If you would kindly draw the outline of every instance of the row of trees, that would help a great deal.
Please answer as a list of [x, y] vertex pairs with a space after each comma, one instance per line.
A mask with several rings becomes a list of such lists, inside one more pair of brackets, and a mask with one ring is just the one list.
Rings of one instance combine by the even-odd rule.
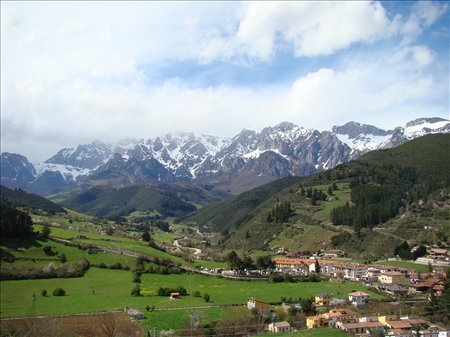
[[254, 263], [250, 256], [246, 256], [242, 260], [234, 250], [230, 252], [225, 256], [225, 261], [226, 261], [229, 269], [240, 270], [244, 270], [244, 269], [248, 270], [263, 269], [271, 269], [275, 267], [275, 266], [270, 255], [263, 256], [259, 256]]

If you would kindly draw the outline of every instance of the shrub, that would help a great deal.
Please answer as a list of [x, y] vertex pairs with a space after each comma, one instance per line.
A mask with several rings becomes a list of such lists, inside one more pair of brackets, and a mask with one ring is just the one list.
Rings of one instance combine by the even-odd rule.
[[140, 296], [140, 292], [141, 290], [139, 284], [138, 285], [137, 282], [131, 291], [131, 295], [134, 296]]
[[47, 294], [47, 290], [45, 289], [43, 289], [41, 293], [41, 294], [44, 298]]
[[49, 254], [52, 253], [52, 249], [51, 246], [47, 245], [43, 247], [43, 251], [45, 254]]
[[209, 302], [210, 300], [210, 295], [206, 293], [205, 292], [203, 299], [204, 297], [205, 302]]
[[53, 296], [65, 296], [66, 293], [65, 290], [60, 287], [56, 288], [53, 292]]

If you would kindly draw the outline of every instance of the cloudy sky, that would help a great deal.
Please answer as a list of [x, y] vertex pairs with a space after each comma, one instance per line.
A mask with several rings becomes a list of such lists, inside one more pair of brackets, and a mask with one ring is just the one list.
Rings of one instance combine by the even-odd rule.
[[389, 129], [419, 117], [449, 117], [449, 2], [426, 1], [354, 2], [321, 1], [255, 2], [17, 2], [1, 1], [1, 151], [24, 154], [33, 164], [48, 159], [60, 149], [99, 140], [107, 142], [128, 138], [148, 139], [174, 132], [191, 132], [231, 137], [245, 128], [260, 129], [287, 121], [309, 128], [327, 130], [352, 120]]

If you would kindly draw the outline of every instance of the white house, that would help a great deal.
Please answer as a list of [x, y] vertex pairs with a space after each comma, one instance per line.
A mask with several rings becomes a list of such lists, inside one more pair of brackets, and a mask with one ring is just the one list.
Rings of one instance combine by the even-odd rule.
[[359, 291], [355, 292], [349, 293], [349, 302], [356, 307], [365, 305], [369, 301], [370, 295], [366, 293]]

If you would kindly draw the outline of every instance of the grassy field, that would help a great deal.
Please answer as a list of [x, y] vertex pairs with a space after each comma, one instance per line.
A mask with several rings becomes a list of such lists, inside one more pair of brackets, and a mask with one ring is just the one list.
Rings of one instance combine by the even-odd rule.
[[[143, 274], [141, 287], [143, 296], [137, 297], [131, 296], [130, 292], [133, 286], [131, 271], [90, 268], [82, 278], [1, 281], [1, 289], [2, 317], [20, 316], [29, 315], [32, 310], [37, 314], [70, 314], [74, 313], [119, 310], [127, 305], [143, 310], [147, 305], [159, 308], [189, 307], [237, 303], [245, 303], [248, 297], [255, 297], [266, 301], [279, 302], [282, 296], [295, 298], [300, 297], [309, 297], [321, 292], [332, 292], [339, 298], [345, 298], [349, 292], [356, 290], [363, 290], [370, 293], [373, 298], [382, 298], [379, 294], [372, 293], [360, 285], [348, 282], [336, 283], [323, 282], [319, 283], [280, 283], [274, 284], [261, 281], [236, 281], [195, 274], [168, 275], [150, 274]], [[193, 290], [199, 290], [202, 296], [207, 292], [211, 299], [208, 304], [200, 297], [187, 296], [181, 300], [171, 300], [166, 297], [156, 296], [159, 287], [176, 287], [184, 286], [190, 294]], [[56, 297], [52, 296], [42, 297], [41, 293], [44, 288], [50, 293], [57, 287], [62, 287], [68, 294], [63, 297]], [[33, 293], [37, 298], [33, 302]]]
[[422, 273], [429, 273], [428, 266], [429, 265], [425, 265], [408, 262], [400, 261], [382, 261], [380, 262], [376, 262], [376, 264], [387, 265], [398, 267], [402, 267], [408, 269], [415, 270], [413, 269], [417, 270]]

